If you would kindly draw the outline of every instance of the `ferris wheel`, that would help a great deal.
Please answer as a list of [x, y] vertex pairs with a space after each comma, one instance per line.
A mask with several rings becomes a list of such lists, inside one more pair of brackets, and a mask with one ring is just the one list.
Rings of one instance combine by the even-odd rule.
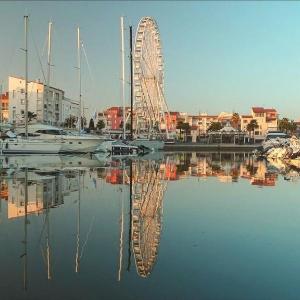
[[160, 240], [162, 225], [163, 197], [167, 187], [167, 183], [163, 172], [161, 172], [159, 163], [152, 161], [145, 161], [139, 160], [134, 163], [132, 171], [134, 175], [133, 190], [132, 218], [133, 222], [132, 231], [132, 235], [133, 251], [138, 274], [142, 277], [148, 277], [152, 271], [157, 258]]
[[166, 114], [168, 114], [168, 108], [164, 96], [164, 66], [161, 42], [159, 31], [156, 21], [151, 17], [143, 17], [140, 21], [136, 32], [135, 43], [133, 58], [134, 90], [134, 96], [135, 128], [137, 132], [148, 132], [161, 131], [161, 129], [166, 129]]

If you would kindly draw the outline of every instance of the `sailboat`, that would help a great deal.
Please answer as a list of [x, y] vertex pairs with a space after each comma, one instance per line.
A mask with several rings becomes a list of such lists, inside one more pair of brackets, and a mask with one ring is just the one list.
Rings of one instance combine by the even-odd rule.
[[[16, 132], [21, 136], [25, 136], [27, 131], [31, 140], [44, 140], [51, 143], [54, 141], [61, 144], [61, 147], [58, 153], [82, 153], [105, 152], [109, 149], [111, 144], [103, 137], [84, 134], [81, 133], [81, 122], [78, 122], [78, 128], [79, 134], [72, 134], [60, 128], [46, 124], [33, 124], [23, 128], [16, 128]], [[79, 76], [79, 107], [80, 105], [78, 120], [82, 120], [81, 89], [81, 54], [82, 42], [80, 38], [80, 30], [78, 27], [77, 32], [78, 68]], [[47, 73], [46, 96], [48, 99], [50, 85], [51, 49], [51, 44], [52, 22], [49, 22], [48, 35], [48, 51], [47, 66], [48, 64]]]
[[53, 141], [43, 140], [36, 140], [28, 139], [28, 16], [24, 16], [25, 28], [25, 46], [24, 50], [25, 54], [25, 134], [24, 138], [16, 137], [18, 138], [8, 138], [1, 140], [0, 145], [0, 154], [43, 154], [41, 153], [48, 154], [55, 154], [60, 152], [62, 146], [61, 143]]

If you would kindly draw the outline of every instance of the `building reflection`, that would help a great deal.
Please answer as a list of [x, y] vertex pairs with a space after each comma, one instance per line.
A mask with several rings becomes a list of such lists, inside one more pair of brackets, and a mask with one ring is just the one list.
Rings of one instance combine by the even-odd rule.
[[64, 197], [78, 190], [78, 183], [76, 177], [69, 173], [65, 174], [56, 173], [52, 174], [45, 174], [33, 172], [28, 172], [27, 186], [25, 186], [25, 172], [19, 172], [13, 175], [11, 179], [7, 180], [6, 184], [1, 186], [2, 189], [1, 194], [5, 195], [8, 202], [8, 219], [23, 217], [25, 214], [25, 196], [26, 188], [28, 193], [27, 208], [27, 214], [40, 214], [45, 209], [51, 207], [56, 207], [64, 203]]
[[202, 180], [205, 180], [211, 177], [216, 177], [221, 183], [229, 183], [236, 182], [241, 179], [248, 179], [251, 185], [264, 186], [275, 186], [278, 176], [278, 170], [274, 170], [267, 162], [259, 160], [255, 160], [251, 154], [241, 153], [183, 153], [179, 154], [176, 154], [170, 157], [170, 162], [166, 168], [166, 176], [168, 180], [178, 180], [190, 177], [196, 177]]

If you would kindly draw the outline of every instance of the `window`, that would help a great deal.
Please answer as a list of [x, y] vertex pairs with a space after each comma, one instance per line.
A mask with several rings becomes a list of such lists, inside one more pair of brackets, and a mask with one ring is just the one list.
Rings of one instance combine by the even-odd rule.
[[57, 100], [58, 102], [59, 98], [59, 93], [55, 93], [55, 100]]
[[20, 91], [21, 94], [24, 94], [25, 92], [23, 88], [21, 88]]
[[59, 104], [55, 104], [55, 109], [58, 110], [59, 110]]
[[24, 115], [25, 111], [23, 110], [21, 110], [21, 115]]
[[25, 104], [25, 99], [21, 99], [20, 101], [22, 106], [23, 105]]
[[44, 108], [47, 109], [47, 104], [44, 104]]

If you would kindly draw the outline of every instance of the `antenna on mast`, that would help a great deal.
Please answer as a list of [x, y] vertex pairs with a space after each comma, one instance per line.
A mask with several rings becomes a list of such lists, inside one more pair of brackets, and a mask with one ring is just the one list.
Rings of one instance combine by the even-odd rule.
[[25, 137], [27, 140], [28, 136], [28, 16], [24, 16], [25, 28], [25, 50], [24, 48], [25, 54]]
[[[50, 86], [50, 81], [51, 63], [51, 44], [52, 34], [51, 36], [52, 30], [52, 22], [49, 22], [48, 25], [48, 45], [47, 62], [47, 84], [46, 82], [47, 88], [47, 102], [49, 102]], [[54, 102], [52, 97], [52, 106], [51, 104], [52, 110], [52, 114], [51, 118], [50, 123], [53, 124], [54, 114]]]
[[123, 113], [123, 138], [125, 141], [126, 135], [126, 131], [125, 107], [125, 59], [124, 40], [124, 18], [122, 15], [120, 19], [121, 31], [121, 52], [122, 70], [121, 74], [122, 90], [122, 95]]
[[81, 132], [82, 118], [82, 102], [81, 85], [81, 43], [82, 43], [80, 39], [80, 29], [78, 26], [77, 31], [77, 48], [78, 54], [77, 52], [78, 58], [78, 66], [79, 92], [79, 108], [78, 127], [79, 133]]

